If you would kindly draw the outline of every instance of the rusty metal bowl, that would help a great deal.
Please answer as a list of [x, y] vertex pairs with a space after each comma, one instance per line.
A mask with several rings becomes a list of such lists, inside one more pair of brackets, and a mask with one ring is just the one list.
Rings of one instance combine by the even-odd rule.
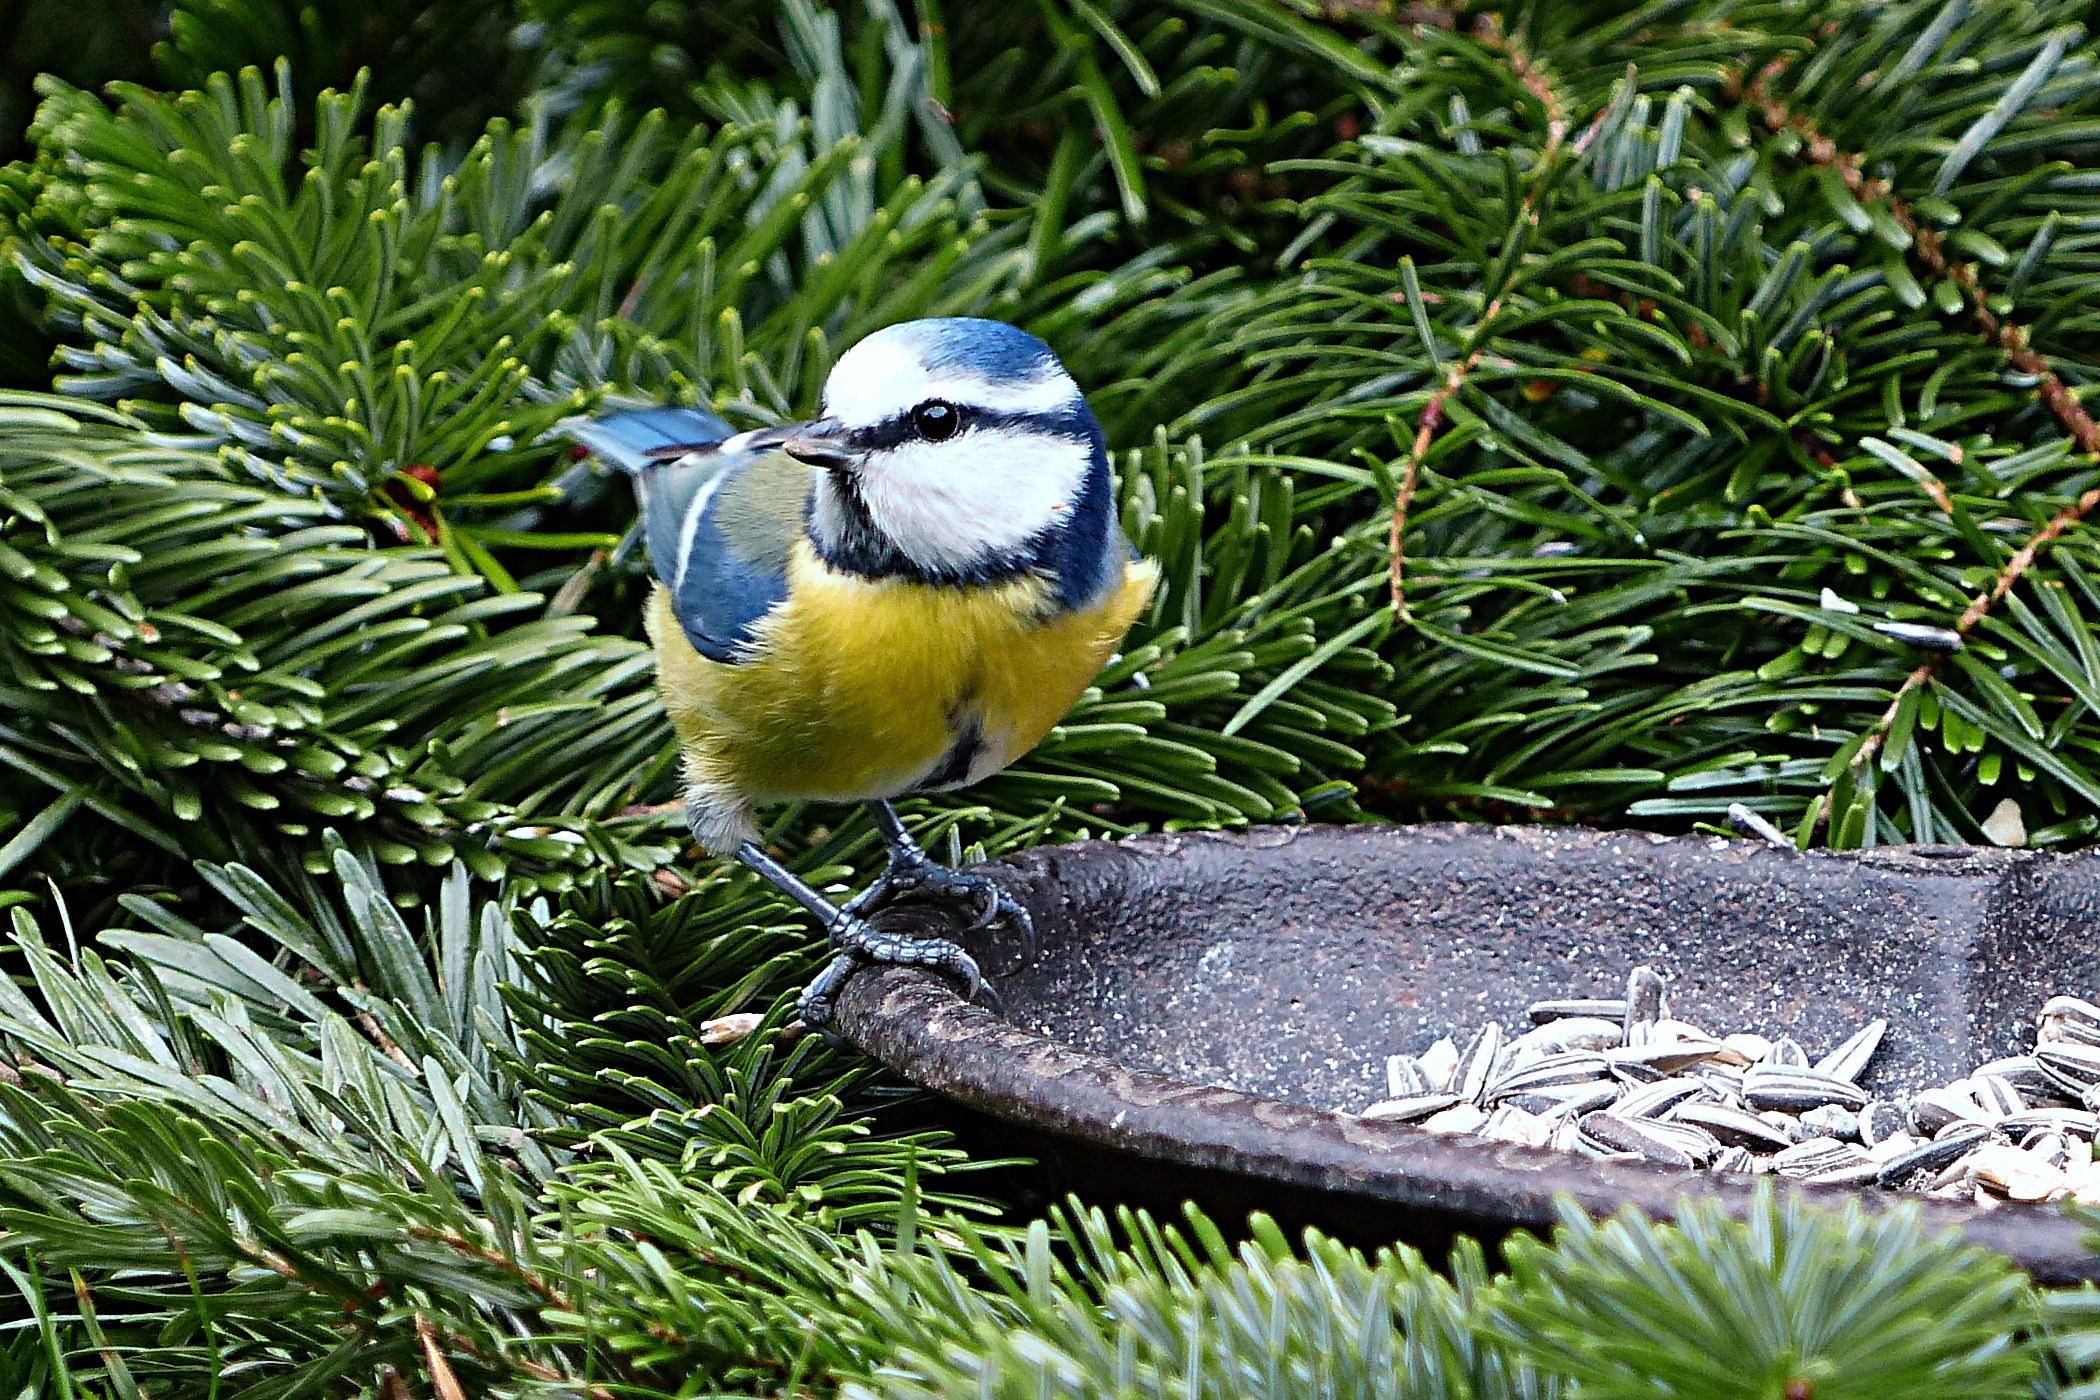
[[[1219, 1213], [1253, 1208], [1363, 1241], [1398, 1238], [1432, 1248], [1461, 1232], [1485, 1238], [1550, 1226], [1556, 1195], [1599, 1213], [1629, 1205], [1663, 1218], [1694, 1197], [1748, 1204], [1748, 1182], [1455, 1137], [1346, 1115], [1382, 1097], [1383, 1057], [1495, 1019], [1516, 1028], [1541, 996], [1618, 995], [1632, 966], [1647, 962], [1671, 976], [1672, 1013], [1718, 1031], [1788, 1032], [1817, 1052], [1878, 1015], [1892, 1024], [1866, 1085], [1894, 1091], [1948, 1081], [1985, 1059], [2026, 1049], [2043, 998], [2100, 988], [2100, 854], [2064, 856], [1941, 846], [1802, 856], [1749, 841], [1554, 828], [1464, 826], [1283, 828], [1041, 848], [988, 867], [1031, 909], [1041, 944], [1032, 964], [995, 975], [1003, 1011], [971, 1005], [938, 976], [894, 967], [857, 975], [839, 1003], [840, 1029], [901, 1076], [1019, 1129], [1018, 1146], [1058, 1164], [1081, 1194], [1161, 1205], [1186, 1196]], [[2083, 1225], [2054, 1207], [1922, 1204], [1926, 1216], [2004, 1252], [2045, 1282], [2096, 1276]], [[1835, 1201], [1854, 1192], [1800, 1188]]]

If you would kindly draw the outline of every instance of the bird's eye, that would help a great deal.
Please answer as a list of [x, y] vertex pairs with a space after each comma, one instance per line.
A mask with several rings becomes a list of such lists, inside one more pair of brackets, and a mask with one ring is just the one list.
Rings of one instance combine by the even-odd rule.
[[928, 441], [944, 441], [954, 436], [961, 428], [961, 415], [954, 405], [941, 400], [929, 400], [918, 405], [911, 412], [911, 421], [919, 436]]

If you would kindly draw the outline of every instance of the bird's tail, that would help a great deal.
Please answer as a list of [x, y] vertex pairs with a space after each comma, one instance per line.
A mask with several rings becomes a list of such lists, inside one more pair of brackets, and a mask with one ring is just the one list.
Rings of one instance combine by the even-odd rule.
[[638, 473], [651, 466], [671, 462], [691, 452], [714, 446], [733, 436], [735, 430], [723, 419], [704, 409], [671, 406], [616, 407], [594, 417], [569, 419], [560, 426], [564, 433], [602, 459], [630, 473]]

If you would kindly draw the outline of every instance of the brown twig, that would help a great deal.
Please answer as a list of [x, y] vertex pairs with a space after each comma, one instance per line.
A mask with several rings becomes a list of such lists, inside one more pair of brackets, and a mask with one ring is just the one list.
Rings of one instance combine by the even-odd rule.
[[415, 1325], [435, 1394], [442, 1400], [467, 1400], [466, 1392], [439, 1343], [439, 1335], [435, 1327], [425, 1315], [419, 1312], [415, 1317]]
[[567, 1310], [575, 1308], [575, 1303], [540, 1274], [512, 1255], [474, 1240], [454, 1230], [414, 1224], [406, 1231], [410, 1237], [436, 1243], [461, 1255], [488, 1265], [520, 1283], [550, 1307]]
[[[1446, 406], [1474, 371], [1486, 348], [1485, 335], [1501, 311], [1503, 300], [1500, 295], [1490, 300], [1469, 337], [1466, 354], [1448, 364], [1444, 376], [1423, 405], [1397, 490], [1389, 527], [1389, 587], [1395, 618], [1406, 617], [1404, 586], [1404, 534], [1422, 467], [1435, 437], [1446, 421]], [[1534, 176], [1518, 210], [1518, 221], [1536, 224], [1552, 167], [1566, 145], [1570, 123], [1566, 103], [1538, 64], [1518, 41], [1503, 32], [1493, 14], [1480, 18], [1474, 30], [1480, 44], [1503, 55], [1521, 86], [1538, 101], [1546, 117], [1547, 138], [1534, 169]], [[1596, 137], [1606, 113], [1600, 112], [1573, 147], [1580, 155]]]
[[[1982, 340], [1998, 348], [2012, 368], [2036, 379], [2036, 394], [2083, 453], [2100, 463], [2100, 426], [2041, 354], [2033, 348], [2023, 327], [2000, 318], [1990, 309], [1988, 294], [1975, 263], [1950, 259], [1938, 232], [1919, 221], [1912, 208], [1885, 183], [1865, 177], [1860, 156], [1843, 151], [1806, 116], [1793, 112], [1772, 91], [1772, 83], [1786, 71], [1790, 60], [1783, 57], [1765, 65], [1741, 92], [1773, 132], [1792, 131], [1803, 139], [1802, 156], [1810, 163], [1836, 172], [1854, 197], [1866, 203], [1880, 202], [1911, 239], [1911, 255], [1931, 276], [1951, 281], [1963, 294]], [[1955, 622], [1953, 630], [1965, 639], [2018, 584], [2048, 546], [2100, 507], [2100, 490], [2095, 488], [2055, 514], [2006, 561], [1989, 587], [1975, 596]], [[1857, 773], [1882, 748], [1907, 695], [1933, 680], [1948, 654], [1941, 652], [1922, 661], [1904, 680], [1852, 759], [1851, 769]], [[1924, 487], [1943, 511], [1952, 513], [1952, 498], [1936, 477]]]
[[[1406, 609], [1403, 582], [1404, 558], [1403, 535], [1418, 482], [1419, 471], [1442, 421], [1445, 402], [1463, 383], [1478, 358], [1478, 350], [1463, 360], [1451, 362], [1443, 381], [1431, 394], [1418, 417], [1416, 431], [1397, 491], [1389, 526], [1389, 584], [1395, 617], [1405, 617]], [[1483, 324], [1499, 310], [1500, 302], [1490, 302]]]
[[[387, 1057], [403, 1067], [412, 1070], [419, 1070], [400, 1045], [389, 1036], [375, 1015], [368, 1010], [358, 1010], [355, 1015], [356, 1022], [367, 1034], [372, 1041]], [[357, 990], [362, 993], [369, 990], [360, 980], [354, 984]]]
[[1482, 45], [1505, 56], [1513, 73], [1521, 84], [1539, 103], [1546, 115], [1548, 138], [1544, 153], [1547, 158], [1557, 153], [1565, 140], [1569, 125], [1564, 101], [1537, 63], [1525, 49], [1502, 30], [1497, 15], [1485, 14], [1476, 23], [1476, 33]]
[[494, 1360], [469, 1337], [457, 1332], [437, 1327], [421, 1312], [415, 1318], [417, 1333], [441, 1400], [450, 1400], [454, 1395], [464, 1400], [465, 1393], [440, 1345], [485, 1365], [500, 1367], [507, 1366], [543, 1384], [560, 1386], [566, 1390], [580, 1393], [590, 1400], [614, 1400], [615, 1392], [609, 1385], [588, 1382], [531, 1357], [506, 1354]]

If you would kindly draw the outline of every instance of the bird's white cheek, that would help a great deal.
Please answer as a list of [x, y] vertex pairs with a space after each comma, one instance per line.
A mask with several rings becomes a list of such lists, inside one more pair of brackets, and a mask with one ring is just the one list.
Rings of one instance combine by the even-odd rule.
[[976, 432], [948, 444], [912, 444], [873, 456], [864, 467], [859, 488], [874, 522], [905, 554], [931, 567], [964, 568], [991, 556], [1010, 553], [1062, 519], [1080, 486], [1090, 458], [1086, 446], [1066, 439], [1007, 432]]

